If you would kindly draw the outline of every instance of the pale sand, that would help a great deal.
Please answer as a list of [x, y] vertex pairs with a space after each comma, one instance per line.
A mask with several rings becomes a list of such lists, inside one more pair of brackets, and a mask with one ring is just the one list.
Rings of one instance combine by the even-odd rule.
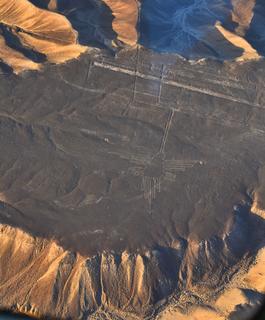
[[77, 37], [77, 33], [72, 27], [69, 21], [63, 16], [59, 14], [38, 8], [26, 0], [22, 0], [18, 1], [14, 0], [0, 0], [0, 22], [4, 24], [13, 28], [17, 27], [26, 32], [39, 37], [48, 39], [52, 41], [67, 44], [72, 44], [76, 43]]
[[254, 16], [254, 9], [256, 4], [256, 0], [231, 0], [233, 7], [232, 16], [232, 20], [238, 24], [238, 26], [235, 30], [236, 34], [230, 32], [219, 26], [218, 27], [219, 31], [226, 37], [228, 41], [241, 48], [244, 50], [244, 54], [237, 59], [240, 60], [258, 59], [259, 55], [255, 49], [244, 39], [241, 37], [245, 36], [246, 32], [249, 28], [251, 23]]
[[64, 44], [57, 43], [44, 39], [40, 39], [30, 35], [26, 33], [18, 33], [19, 37], [23, 43], [23, 44], [32, 48], [41, 53], [45, 54], [49, 62], [54, 63], [62, 63], [72, 59], [87, 51], [87, 47], [75, 44], [64, 45]]
[[237, 281], [223, 292], [216, 301], [215, 303], [211, 304], [213, 310], [206, 307], [198, 307], [191, 310], [188, 314], [183, 314], [179, 309], [174, 309], [170, 307], [163, 312], [158, 318], [158, 320], [203, 320], [207, 319], [222, 320], [228, 319], [229, 315], [234, 311], [235, 311], [237, 306], [246, 304], [250, 303], [244, 292], [241, 288], [252, 290], [261, 293], [265, 293], [265, 272], [264, 268], [265, 262], [265, 247], [259, 251], [255, 262], [248, 271], [241, 279], [237, 279]]
[[[27, 47], [34, 49], [41, 53], [45, 54], [50, 62], [59, 63], [78, 57], [82, 53], [88, 49], [82, 46], [77, 43], [77, 33], [72, 27], [69, 21], [63, 16], [59, 14], [40, 9], [36, 7], [26, 0], [17, 1], [15, 0], [0, 0], [0, 22], [5, 25], [11, 27], [13, 32], [20, 40]], [[1, 50], [1, 59], [13, 68], [14, 72], [18, 73], [26, 69], [35, 70], [40, 68], [39, 64], [34, 63], [25, 57], [20, 53], [8, 48], [3, 38], [0, 43], [3, 43]], [[20, 31], [16, 31], [18, 27]]]
[[244, 36], [246, 31], [249, 27], [254, 15], [254, 9], [256, 2], [256, 0], [232, 0], [233, 9], [232, 16], [232, 20], [237, 23], [238, 23], [238, 27], [236, 29], [237, 34], [241, 35], [239, 36]]
[[6, 63], [8, 65], [13, 68], [14, 73], [18, 74], [19, 73], [25, 70], [37, 70], [41, 69], [39, 64], [34, 62], [27, 58], [25, 56], [11, 48], [7, 46], [4, 38], [0, 35], [0, 59]]
[[222, 294], [217, 300], [215, 305], [218, 309], [222, 310], [222, 312], [228, 315], [235, 310], [235, 309], [237, 305], [246, 304], [248, 301], [242, 290], [238, 288], [231, 288], [233, 289], [229, 289]]
[[208, 319], [215, 320], [225, 320], [225, 317], [220, 315], [216, 312], [208, 308], [198, 307], [198, 308], [191, 312], [187, 314], [184, 314], [177, 310], [169, 310], [163, 313], [161, 317], [158, 318], [158, 320], [204, 320]]
[[265, 191], [263, 186], [262, 188], [262, 184], [261, 182], [261, 187], [256, 191], [254, 195], [254, 199], [253, 204], [251, 209], [252, 213], [257, 215], [264, 219], [265, 219], [265, 211], [263, 202]]
[[248, 299], [241, 288], [248, 289], [261, 293], [265, 293], [265, 272], [264, 268], [265, 262], [265, 247], [259, 251], [255, 262], [248, 271], [242, 279], [238, 284], [238, 287], [231, 288], [224, 291], [222, 295], [218, 298], [215, 304], [216, 308], [219, 309], [222, 314], [228, 315], [232, 312], [236, 310], [236, 305], [243, 305], [249, 303]]
[[48, 5], [48, 9], [52, 11], [56, 11], [57, 9], [57, 0], [50, 0]]
[[[77, 57], [88, 49], [78, 44], [77, 39], [78, 35], [67, 18], [60, 14], [55, 12], [57, 8], [57, 0], [50, 0], [47, 10], [40, 9], [27, 0], [0, 0], [0, 21], [3, 25], [11, 27], [12, 32], [16, 35], [25, 46], [46, 55], [48, 61], [55, 63], [61, 63]], [[255, 4], [255, 0], [232, 0], [233, 10], [231, 13], [233, 21], [239, 24], [234, 33], [226, 29], [219, 23], [216, 24], [216, 27], [226, 40], [243, 50], [243, 54], [235, 60], [242, 61], [261, 58], [257, 52], [243, 37], [250, 25], [253, 18], [253, 12]], [[112, 24], [114, 30], [117, 34], [117, 39], [129, 46], [136, 46], [138, 39], [137, 24], [139, 16], [139, 11], [140, 3], [136, 0], [103, 0], [105, 4], [109, 7], [114, 17]], [[13, 68], [16, 74], [26, 69], [35, 70], [40, 69], [40, 65], [31, 61], [20, 53], [8, 48], [6, 44], [2, 48], [1, 55], [1, 59]], [[12, 52], [13, 57], [4, 57], [8, 49], [9, 54]], [[114, 41], [113, 45], [117, 45]]]
[[114, 31], [117, 33], [117, 39], [128, 45], [133, 46], [137, 43], [138, 37], [136, 27], [138, 19], [138, 4], [137, 0], [103, 0], [109, 7], [112, 12], [114, 17], [113, 26]]
[[230, 42], [235, 46], [240, 48], [243, 50], [243, 54], [235, 60], [239, 61], [243, 61], [253, 59], [259, 59], [260, 57], [256, 50], [243, 38], [240, 36], [225, 29], [220, 23], [216, 23], [216, 27], [223, 36]]
[[265, 267], [264, 269], [265, 263], [265, 248], [264, 248], [259, 251], [259, 252], [256, 259], [256, 263], [251, 267], [244, 279], [244, 281], [248, 287], [252, 289], [262, 293], [265, 294]]

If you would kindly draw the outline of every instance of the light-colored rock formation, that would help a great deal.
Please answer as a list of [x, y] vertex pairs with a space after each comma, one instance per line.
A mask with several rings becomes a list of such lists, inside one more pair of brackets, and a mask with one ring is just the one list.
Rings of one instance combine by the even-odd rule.
[[[229, 319], [229, 317], [232, 313], [236, 312], [238, 307], [253, 306], [253, 301], [248, 294], [248, 292], [253, 295], [265, 292], [264, 264], [265, 252], [264, 248], [259, 251], [255, 261], [245, 274], [240, 275], [239, 277], [235, 277], [233, 281], [227, 285], [215, 301], [204, 306], [195, 306], [187, 312], [183, 312], [183, 309], [170, 306], [163, 311], [157, 318], [159, 320], [171, 320], [175, 319], [184, 320], [202, 320], [207, 319], [224, 320]], [[255, 307], [253, 310], [253, 316], [256, 311]], [[258, 301], [257, 308], [262, 301]]]
[[241, 48], [243, 51], [242, 55], [236, 59], [237, 61], [254, 60], [254, 59], [259, 60], [260, 56], [254, 48], [242, 37], [241, 36], [227, 30], [219, 23], [218, 24], [217, 22], [216, 27], [223, 36], [231, 43], [236, 47]]
[[[63, 16], [59, 14], [38, 8], [26, 0], [18, 1], [0, 0], [0, 23], [12, 33], [25, 47], [36, 51], [45, 55], [48, 61], [55, 63], [61, 63], [77, 57], [88, 49], [77, 43], [77, 33], [72, 27], [69, 21]], [[1, 35], [1, 47], [0, 58], [13, 69], [16, 74], [27, 69], [34, 70], [39, 69], [41, 65], [32, 61], [21, 53], [9, 47]]]
[[41, 69], [39, 64], [34, 62], [27, 58], [22, 54], [7, 46], [7, 45], [3, 36], [1, 34], [0, 37], [0, 59], [6, 63], [7, 65], [12, 66], [14, 73], [19, 73], [25, 70], [37, 70]]
[[[247, 69], [234, 73], [214, 68], [212, 61], [207, 68], [199, 69], [200, 63], [190, 64], [182, 59], [174, 68], [175, 54], [170, 57], [170, 63], [164, 65], [166, 55], [144, 56], [145, 49], [139, 48], [133, 57], [125, 50], [115, 57], [74, 63], [49, 73], [17, 77], [1, 75], [1, 140], [2, 144], [0, 210], [0, 307], [39, 317], [47, 316], [72, 319], [119, 320], [157, 319], [162, 320], [185, 319], [202, 320], [206, 319], [225, 320], [241, 306], [259, 305], [259, 295], [265, 294], [264, 253], [264, 172], [256, 173], [264, 161], [263, 137], [264, 131], [262, 99], [257, 99], [256, 93], [263, 95], [263, 80], [259, 91], [252, 77], [254, 72], [240, 79]], [[17, 73], [27, 70], [40, 70], [43, 61], [30, 60], [25, 50], [44, 56], [47, 62], [60, 63], [76, 57], [87, 49], [79, 44], [78, 22], [83, 21], [85, 33], [90, 21], [79, 13], [88, 8], [82, 2], [75, 16], [57, 6], [57, 0], [45, 1], [46, 9], [40, 9], [26, 0], [16, 1], [0, 0], [0, 59]], [[100, 35], [103, 44], [134, 46], [138, 40], [136, 28], [140, 7], [134, 0], [104, 1], [92, 9], [108, 10], [113, 35], [104, 42], [105, 34], [100, 28], [101, 11], [90, 31], [92, 35]], [[229, 17], [238, 24], [234, 30], [221, 24], [211, 25], [212, 36], [221, 36], [213, 43], [229, 43], [243, 53], [238, 59], [245, 60], [259, 58], [258, 54], [245, 37], [253, 17], [254, 3], [233, 0], [234, 10]], [[15, 48], [11, 47], [9, 36], [19, 40]], [[139, 93], [147, 98], [141, 102], [137, 97]], [[155, 97], [155, 104], [149, 106], [150, 99]], [[167, 152], [156, 159], [161, 150]], [[28, 87], [33, 91], [28, 98]]]
[[136, 0], [103, 0], [110, 8], [114, 16], [113, 26], [113, 30], [117, 33], [117, 39], [128, 45], [132, 46], [136, 45], [138, 38], [137, 29], [137, 25], [139, 13], [139, 2]]
[[256, 2], [256, 0], [232, 0], [233, 11], [232, 12], [232, 20], [238, 24], [236, 31], [239, 36], [244, 36], [246, 32], [249, 28], [254, 15], [254, 10]]
[[[243, 259], [238, 256], [238, 248], [235, 256], [232, 242], [235, 235], [239, 241], [238, 235], [239, 231], [235, 223], [223, 239], [214, 238], [200, 243], [190, 239], [187, 243], [179, 240], [172, 244], [172, 248], [161, 248], [157, 250], [149, 250], [136, 253], [123, 252], [119, 253], [109, 252], [103, 252], [94, 256], [83, 256], [60, 247], [53, 239], [44, 239], [32, 236], [17, 228], [2, 224], [0, 230], [0, 295], [1, 307], [40, 317], [45, 316], [76, 319], [87, 319], [87, 315], [99, 314], [104, 311], [114, 313], [124, 319], [131, 317], [141, 317], [150, 314], [172, 294], [178, 296], [176, 306], [172, 308], [172, 302], [160, 315], [157, 319], [170, 320], [177, 316], [181, 319], [203, 319], [210, 316], [220, 320], [227, 319], [230, 313], [236, 310], [236, 306], [250, 303], [241, 288], [264, 292], [265, 288], [265, 281], [263, 269], [264, 259], [264, 249], [259, 252], [255, 263], [249, 268], [250, 259], [244, 254]], [[196, 307], [197, 302], [205, 306]]]
[[[141, 10], [142, 5], [141, 1], [133, 0], [103, 0], [96, 5], [92, 2], [91, 13], [89, 8], [90, 4], [80, 1], [76, 9], [72, 3], [62, 3], [58, 6], [57, 0], [45, 1], [41, 5], [45, 10], [37, 7], [28, 0], [14, 1], [0, 0], [0, 24], [19, 40], [24, 48], [43, 54], [50, 63], [61, 63], [78, 57], [87, 50], [90, 42], [95, 43], [96, 41], [109, 48], [114, 49], [125, 46], [134, 47], [145, 32], [153, 34], [152, 27], [148, 23], [154, 24], [154, 28], [163, 28], [163, 22], [166, 26], [172, 24], [171, 28], [165, 30], [163, 38], [169, 37], [167, 43], [172, 43], [173, 48], [167, 49], [171, 52], [181, 53], [186, 43], [175, 43], [179, 35], [186, 35], [187, 43], [195, 41], [194, 45], [190, 45], [189, 51], [195, 51], [182, 53], [186, 58], [201, 57], [201, 53], [196, 54], [196, 50], [200, 50], [205, 47], [205, 56], [208, 57], [208, 49], [211, 48], [210, 52], [217, 52], [212, 56], [221, 59], [232, 59], [240, 61], [260, 59], [260, 54], [246, 36], [254, 19], [256, 2], [255, 0], [248, 1], [244, 0], [231, 0], [231, 7], [221, 2], [212, 7], [208, 4], [204, 4], [206, 10], [210, 12], [216, 10], [220, 15], [220, 21], [216, 18], [216, 23], [212, 24], [213, 17], [209, 16], [209, 22], [199, 15], [195, 18], [200, 21], [200, 27], [194, 27], [189, 15], [195, 14], [198, 3], [193, 4], [186, 8], [180, 7], [173, 16], [172, 20], [167, 21], [167, 14], [157, 12], [151, 13]], [[13, 68], [16, 74], [24, 70], [35, 70], [40, 69], [41, 64], [31, 60], [21, 52], [17, 52], [8, 45], [4, 36], [1, 36], [1, 46], [0, 59]], [[148, 35], [142, 44], [152, 48], [149, 44]], [[158, 46], [165, 40], [156, 38]], [[93, 20], [93, 15], [98, 15], [98, 17]], [[71, 18], [71, 12], [76, 15]], [[71, 6], [64, 9], [64, 5]], [[82, 45], [77, 43], [81, 39]], [[144, 29], [140, 26], [145, 23]], [[161, 10], [166, 10], [162, 5]], [[106, 20], [102, 25], [102, 19]], [[179, 17], [188, 17], [184, 19]]]

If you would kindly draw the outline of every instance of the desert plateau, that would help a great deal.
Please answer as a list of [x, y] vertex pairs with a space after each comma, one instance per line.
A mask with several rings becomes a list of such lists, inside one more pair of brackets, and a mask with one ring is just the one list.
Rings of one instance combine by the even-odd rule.
[[[251, 320], [260, 310], [265, 298], [265, 31], [265, 2], [258, 0], [0, 0], [0, 310], [38, 319], [83, 320]], [[5, 312], [0, 319], [14, 319]]]

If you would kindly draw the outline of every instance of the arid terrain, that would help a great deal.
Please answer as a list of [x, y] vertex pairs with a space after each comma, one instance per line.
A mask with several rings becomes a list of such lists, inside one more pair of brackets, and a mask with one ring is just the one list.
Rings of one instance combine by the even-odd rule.
[[[34, 316], [38, 318], [49, 317], [53, 319], [138, 320], [208, 319], [223, 320], [249, 319], [259, 308], [265, 297], [265, 143], [265, 63], [263, 56], [262, 1], [203, 1], [189, 1], [176, 7], [157, 0], [137, 2], [133, 0], [110, 1], [68, 0], [54, 1], [0, 0], [0, 147], [0, 308]], [[174, 15], [175, 23], [170, 20]]]

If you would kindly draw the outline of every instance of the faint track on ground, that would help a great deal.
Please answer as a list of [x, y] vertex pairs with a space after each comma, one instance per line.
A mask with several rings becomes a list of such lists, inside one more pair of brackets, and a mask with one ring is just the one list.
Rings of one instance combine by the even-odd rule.
[[160, 80], [162, 84], [180, 88], [190, 91], [222, 99], [227, 100], [233, 102], [244, 104], [253, 107], [255, 107], [264, 109], [264, 107], [258, 104], [254, 103], [250, 103], [248, 100], [244, 99], [236, 98], [232, 96], [216, 92], [212, 90], [206, 89], [201, 88], [179, 82], [173, 80], [169, 80], [164, 78], [161, 81], [161, 78], [157, 76], [151, 75], [150, 75], [126, 68], [116, 66], [102, 62], [95, 61], [94, 64], [97, 67], [125, 74], [132, 76], [136, 76], [143, 79], [152, 81], [156, 81], [160, 82]]

